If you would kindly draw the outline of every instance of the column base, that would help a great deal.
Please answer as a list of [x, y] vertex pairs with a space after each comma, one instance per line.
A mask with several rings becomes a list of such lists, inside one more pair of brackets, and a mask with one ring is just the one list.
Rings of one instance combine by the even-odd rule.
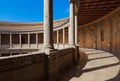
[[71, 48], [75, 48], [76, 47], [75, 44], [69, 44], [70, 49]]
[[53, 48], [55, 47], [51, 45], [45, 45], [44, 50], [44, 51], [46, 55], [50, 55], [51, 51], [52, 52], [57, 50]]

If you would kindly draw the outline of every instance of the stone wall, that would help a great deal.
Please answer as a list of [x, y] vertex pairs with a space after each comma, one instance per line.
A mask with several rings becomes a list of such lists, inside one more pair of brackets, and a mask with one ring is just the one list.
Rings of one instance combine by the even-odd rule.
[[74, 64], [74, 50], [72, 49], [63, 49], [65, 50], [60, 50], [58, 55], [58, 59], [59, 67], [58, 69], [60, 73], [62, 73], [66, 71], [66, 70], [70, 68], [70, 66]]
[[69, 49], [57, 50], [56, 50], [50, 53], [50, 55], [46, 55], [45, 53], [39, 53], [39, 52], [28, 54], [18, 55], [7, 57], [1, 57], [0, 60], [0, 81], [54, 81], [58, 79], [62, 74], [72, 66], [74, 65], [75, 61], [75, 49], [71, 48], [67, 48]]
[[45, 74], [45, 68], [44, 70], [45, 64], [45, 58], [44, 54], [39, 54], [40, 53], [36, 54], [30, 55], [25, 55], [15, 56], [7, 58], [2, 59], [1, 57], [0, 62], [0, 81], [39, 81], [37, 80], [41, 81], [43, 78]]
[[92, 23], [88, 24], [84, 26], [81, 26], [80, 30], [79, 28], [79, 43], [80, 47], [94, 48], [103, 50], [108, 51], [112, 53], [120, 58], [120, 8], [119, 8], [107, 16], [104, 16], [106, 17], [99, 19], [101, 20], [97, 20]]
[[47, 63], [47, 73], [48, 75], [46, 81], [57, 81], [58, 78], [62, 75], [63, 75], [63, 73], [70, 69], [75, 63], [75, 49], [71, 48], [66, 48], [68, 49], [57, 50], [59, 51], [54, 51], [49, 55], [47, 57], [48, 62]]

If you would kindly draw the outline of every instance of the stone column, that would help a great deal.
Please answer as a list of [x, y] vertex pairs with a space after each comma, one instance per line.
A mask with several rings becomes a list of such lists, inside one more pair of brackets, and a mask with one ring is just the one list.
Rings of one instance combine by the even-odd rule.
[[59, 30], [57, 30], [57, 48], [59, 48]]
[[74, 20], [74, 0], [70, 0], [70, 20], [69, 33], [69, 45], [70, 47], [74, 47], [75, 45], [75, 33]]
[[28, 46], [30, 49], [30, 33], [28, 33]]
[[77, 13], [75, 13], [75, 45], [78, 45], [78, 22]]
[[21, 36], [21, 32], [19, 35], [19, 43], [21, 49], [22, 47]]
[[36, 45], [38, 49], [38, 31], [36, 34]]
[[1, 36], [1, 32], [0, 35], [0, 48], [2, 44], [1, 43], [1, 39], [2, 41]]
[[12, 48], [12, 33], [10, 33], [10, 48]]
[[63, 48], [65, 48], [65, 28], [63, 28]]
[[53, 42], [53, 8], [52, 3], [53, 5], [53, 0], [44, 0], [44, 43], [45, 51], [48, 52], [54, 49]]

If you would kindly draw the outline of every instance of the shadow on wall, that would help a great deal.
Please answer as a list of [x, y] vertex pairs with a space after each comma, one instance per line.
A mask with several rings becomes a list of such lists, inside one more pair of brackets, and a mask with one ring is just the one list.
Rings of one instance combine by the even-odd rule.
[[[79, 63], [75, 66], [65, 73], [64, 73], [62, 78], [59, 79], [59, 81], [70, 81], [70, 79], [74, 77], [78, 77], [81, 76], [82, 72], [83, 74], [82, 68], [86, 65], [88, 60], [88, 56], [84, 53], [80, 51], [80, 56]], [[68, 76], [65, 75], [68, 74]], [[65, 76], [67, 77], [64, 77]]]

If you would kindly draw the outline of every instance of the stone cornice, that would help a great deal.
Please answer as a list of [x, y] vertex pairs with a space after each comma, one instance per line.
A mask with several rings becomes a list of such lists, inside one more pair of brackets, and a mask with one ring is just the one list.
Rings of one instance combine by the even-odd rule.
[[[55, 25], [54, 25], [54, 31], [65, 28], [69, 26], [69, 19], [68, 18], [65, 18], [65, 19], [60, 19], [63, 20], [64, 22], [62, 22]], [[13, 32], [14, 33], [14, 32], [18, 32], [19, 33], [19, 32], [43, 32], [43, 27], [41, 27], [39, 29], [32, 29], [31, 30], [29, 29], [29, 30], [9, 30], [9, 29], [0, 30], [0, 32]], [[59, 22], [60, 20], [56, 20], [55, 22]], [[65, 20], [65, 21], [64, 20]]]
[[[27, 23], [21, 22], [6, 22], [0, 21], [0, 26], [36, 26], [43, 25], [43, 22], [35, 22], [33, 23], [34, 22], [29, 23], [31, 22]], [[58, 23], [63, 21], [69, 18], [63, 18], [65, 19], [55, 20], [54, 23]]]

